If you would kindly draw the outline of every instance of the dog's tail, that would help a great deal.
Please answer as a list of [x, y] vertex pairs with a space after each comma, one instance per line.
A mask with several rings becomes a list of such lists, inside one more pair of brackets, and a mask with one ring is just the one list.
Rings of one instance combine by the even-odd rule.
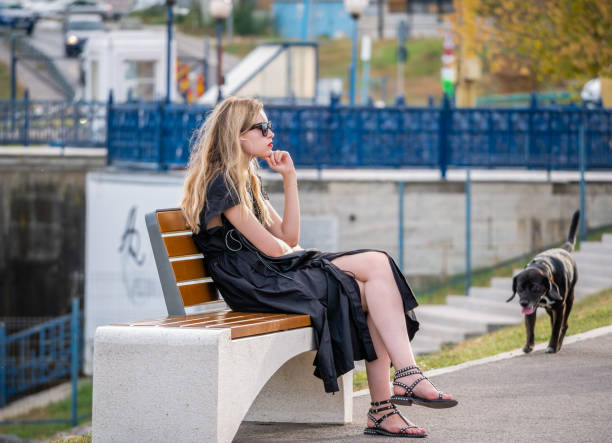
[[576, 239], [576, 235], [578, 224], [580, 217], [580, 211], [576, 210], [573, 215], [569, 232], [567, 240], [562, 247], [564, 249], [569, 252], [573, 251]]

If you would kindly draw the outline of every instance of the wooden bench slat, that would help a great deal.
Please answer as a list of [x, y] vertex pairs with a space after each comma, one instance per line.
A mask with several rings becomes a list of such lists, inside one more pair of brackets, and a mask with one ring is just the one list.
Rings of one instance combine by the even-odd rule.
[[244, 325], [233, 327], [231, 329], [231, 338], [233, 339], [262, 334], [310, 326], [311, 322], [310, 316], [306, 315], [304, 316], [300, 316], [275, 320], [271, 320], [266, 322], [249, 325]]
[[177, 283], [209, 277], [205, 269], [203, 259], [199, 258], [195, 258], [193, 259], [174, 261], [171, 264]]
[[[160, 326], [171, 325], [182, 322], [200, 321], [208, 319], [225, 319], [229, 320], [260, 317], [263, 314], [257, 313], [253, 313], [237, 312], [229, 310], [221, 311], [204, 313], [192, 314], [181, 316], [170, 316], [156, 319], [152, 319], [141, 321], [125, 323], [124, 326]], [[288, 316], [293, 314], [284, 314]], [[276, 314], [268, 314], [271, 315], [278, 315]]]
[[309, 315], [278, 313], [245, 313], [229, 311], [197, 314], [182, 316], [174, 316], [125, 324], [122, 326], [136, 326], [172, 327], [193, 328], [224, 329], [230, 329], [232, 339], [310, 326], [311, 320]]
[[182, 236], [178, 236], [164, 237], [163, 239], [168, 255], [170, 258], [187, 255], [198, 254], [200, 253], [190, 235], [186, 235]]
[[263, 314], [250, 318], [244, 318], [207, 320], [202, 320], [195, 322], [191, 322], [188, 324], [178, 324], [174, 326], [182, 327], [201, 327], [224, 328], [230, 328], [236, 326], [250, 324], [257, 324], [265, 321], [286, 318], [286, 314]]
[[219, 300], [219, 296], [216, 290], [214, 283], [198, 283], [195, 284], [179, 286], [178, 288], [182, 298], [184, 306], [193, 306], [204, 303]]
[[172, 232], [189, 230], [190, 229], [187, 225], [185, 218], [180, 209], [174, 209], [176, 210], [160, 211], [157, 212], [157, 218], [161, 233], [165, 233]]

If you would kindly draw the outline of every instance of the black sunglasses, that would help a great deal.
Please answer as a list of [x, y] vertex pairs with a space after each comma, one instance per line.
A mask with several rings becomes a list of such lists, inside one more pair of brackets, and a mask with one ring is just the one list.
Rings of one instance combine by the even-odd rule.
[[263, 136], [266, 137], [268, 133], [268, 130], [272, 130], [272, 122], [270, 121], [264, 121], [266, 122], [257, 123], [250, 127], [249, 131], [253, 129], [260, 129], [262, 133]]

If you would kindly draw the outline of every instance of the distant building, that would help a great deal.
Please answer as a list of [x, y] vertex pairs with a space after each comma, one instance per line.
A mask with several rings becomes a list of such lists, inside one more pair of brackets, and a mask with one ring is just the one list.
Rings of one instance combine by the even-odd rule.
[[[359, 34], [367, 34], [374, 38], [396, 38], [399, 21], [406, 21], [410, 28], [410, 37], [442, 37], [439, 31], [441, 15], [452, 11], [452, 0], [421, 0], [417, 1], [403, 0], [370, 0], [369, 4], [359, 22]], [[342, 0], [310, 0], [308, 23], [308, 39], [313, 39], [325, 36], [332, 38], [337, 38], [350, 36], [352, 27], [351, 18], [346, 11]], [[303, 0], [274, 0], [271, 7], [275, 20], [276, 31], [281, 37], [289, 39], [302, 37], [303, 21], [305, 8]]]
[[[114, 30], [87, 42], [82, 55], [82, 64], [84, 85], [82, 97], [86, 100], [106, 100], [111, 89], [115, 102], [124, 102], [129, 98], [137, 100], [150, 101], [164, 98], [166, 94], [166, 78], [167, 66], [165, 49], [159, 50], [166, 47], [166, 35], [164, 31], [139, 30]], [[178, 97], [176, 87], [176, 57], [171, 57], [171, 99], [175, 101]], [[176, 55], [176, 41], [174, 39], [172, 51]]]

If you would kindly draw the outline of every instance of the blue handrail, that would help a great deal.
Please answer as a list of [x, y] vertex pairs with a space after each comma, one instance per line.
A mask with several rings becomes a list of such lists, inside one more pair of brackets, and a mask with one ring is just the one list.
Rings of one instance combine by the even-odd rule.
[[54, 380], [68, 376], [78, 374], [82, 365], [82, 326], [83, 313], [76, 302], [73, 306], [75, 312], [54, 319], [23, 331], [7, 336], [4, 325], [0, 323], [0, 407], [4, 406], [10, 398], [21, 393]]

